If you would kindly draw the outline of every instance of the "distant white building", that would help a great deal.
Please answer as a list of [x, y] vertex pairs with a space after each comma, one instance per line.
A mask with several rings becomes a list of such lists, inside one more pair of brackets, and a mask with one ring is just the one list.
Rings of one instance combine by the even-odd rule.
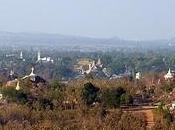
[[170, 72], [172, 71], [170, 69], [169, 67], [168, 73], [165, 75], [164, 76], [165, 80], [172, 79], [174, 78], [174, 74]]
[[14, 54], [6, 54], [6, 57], [14, 57], [16, 55]]
[[42, 59], [41, 55], [40, 50], [37, 55], [37, 62], [42, 62], [47, 63], [51, 62], [52, 64], [54, 62], [52, 58], [50, 57], [43, 57]]
[[113, 74], [110, 78], [110, 80], [119, 79], [123, 78], [123, 76], [121, 75]]

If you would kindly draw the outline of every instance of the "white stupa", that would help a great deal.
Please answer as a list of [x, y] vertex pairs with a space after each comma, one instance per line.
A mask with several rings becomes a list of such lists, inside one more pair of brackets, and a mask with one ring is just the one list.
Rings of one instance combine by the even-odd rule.
[[1, 92], [0, 94], [0, 100], [4, 99], [3, 98], [3, 94]]
[[23, 59], [23, 52], [21, 50], [20, 55], [20, 59]]
[[170, 110], [174, 110], [175, 108], [175, 101], [173, 101], [171, 105]]
[[25, 79], [29, 77], [34, 78], [35, 78], [36, 74], [34, 74], [34, 67], [31, 68], [31, 73], [30, 74], [23, 77], [22, 79]]
[[101, 64], [101, 59], [99, 58], [96, 65], [97, 66], [102, 68], [103, 66], [102, 62]]
[[37, 75], [35, 74], [34, 73], [34, 67], [32, 67], [31, 70], [31, 72], [29, 76], [31, 77]]
[[141, 79], [141, 74], [142, 73], [138, 72], [136, 73], [136, 77], [134, 77], [138, 80]]
[[172, 79], [174, 77], [172, 73], [171, 72], [170, 68], [169, 67], [168, 73], [165, 75], [164, 76], [165, 80]]
[[86, 70], [86, 71], [82, 69], [82, 74], [87, 74], [91, 73], [92, 69], [92, 64], [89, 64], [88, 66], [88, 70]]
[[92, 68], [96, 68], [95, 60], [94, 59], [91, 65]]
[[39, 50], [37, 56], [37, 61], [40, 61], [41, 59], [41, 54]]
[[18, 81], [16, 86], [16, 90], [19, 91], [20, 90], [19, 81]]
[[10, 72], [10, 76], [13, 76], [14, 75], [14, 71], [12, 69]]
[[19, 59], [20, 58], [22, 61], [26, 61], [25, 60], [23, 57], [23, 52], [21, 50], [20, 55]]

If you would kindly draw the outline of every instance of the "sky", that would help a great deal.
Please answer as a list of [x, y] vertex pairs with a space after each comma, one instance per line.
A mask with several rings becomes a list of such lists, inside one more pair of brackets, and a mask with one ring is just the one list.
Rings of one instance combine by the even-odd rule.
[[119, 37], [125, 39], [145, 40], [160, 39], [170, 38], [175, 37], [175, 0], [0, 0], [0, 31], [16, 32], [55, 33], [67, 35], [87, 36], [92, 37], [104, 38], [113, 37]]

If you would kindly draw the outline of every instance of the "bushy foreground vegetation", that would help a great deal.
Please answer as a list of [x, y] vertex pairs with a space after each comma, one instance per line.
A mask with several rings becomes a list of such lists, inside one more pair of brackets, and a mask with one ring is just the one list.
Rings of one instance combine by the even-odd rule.
[[[134, 96], [138, 90], [143, 90], [145, 95], [152, 93], [145, 89], [144, 91], [145, 86], [143, 85], [142, 81], [138, 82], [123, 80], [114, 81], [102, 80], [83, 80], [81, 81], [73, 81], [66, 85], [62, 84], [57, 81], [52, 82], [49, 86], [45, 87], [35, 87], [30, 83], [28, 81], [21, 84], [22, 85], [22, 89], [18, 91], [14, 88], [10, 88], [3, 87], [1, 91], [2, 91], [4, 97], [1, 102], [0, 111], [0, 129], [9, 130], [13, 129], [24, 130], [34, 130], [38, 129], [49, 130], [147, 130], [144, 114], [140, 113], [135, 114], [131, 112], [122, 111], [121, 107], [124, 106], [132, 105]], [[162, 129], [174, 129], [174, 120], [172, 116], [169, 111], [164, 110], [161, 104], [160, 107], [154, 112], [155, 116], [155, 125], [153, 129], [157, 130]]]

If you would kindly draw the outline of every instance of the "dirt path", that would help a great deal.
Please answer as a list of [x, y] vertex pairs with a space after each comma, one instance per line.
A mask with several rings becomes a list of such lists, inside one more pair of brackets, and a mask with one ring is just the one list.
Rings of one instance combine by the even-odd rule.
[[147, 126], [147, 128], [152, 128], [154, 125], [155, 124], [154, 120], [153, 109], [156, 107], [150, 106], [151, 107], [145, 106], [141, 106], [143, 107], [139, 107], [127, 108], [121, 109], [125, 112], [131, 112], [135, 114], [136, 113], [142, 113], [144, 115], [146, 124]]
[[154, 120], [154, 116], [152, 110], [148, 110], [144, 111], [144, 112], [147, 125], [148, 128], [152, 128], [153, 127], [155, 123]]

